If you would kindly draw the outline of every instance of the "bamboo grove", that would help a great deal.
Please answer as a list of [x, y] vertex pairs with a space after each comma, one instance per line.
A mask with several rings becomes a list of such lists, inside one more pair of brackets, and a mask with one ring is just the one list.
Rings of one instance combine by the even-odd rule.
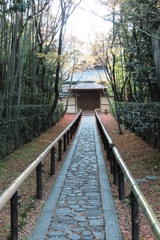
[[58, 103], [59, 93], [59, 86], [65, 77], [62, 70], [65, 56], [63, 56], [62, 45], [66, 25], [69, 17], [81, 1], [63, 0], [7, 0], [5, 1], [1, 0], [0, 3], [0, 132], [1, 142], [0, 147], [1, 153], [1, 157], [10, 151], [16, 148], [20, 145], [30, 140], [44, 129], [57, 120], [60, 116], [56, 118], [54, 113], [57, 112], [63, 114], [63, 107]]

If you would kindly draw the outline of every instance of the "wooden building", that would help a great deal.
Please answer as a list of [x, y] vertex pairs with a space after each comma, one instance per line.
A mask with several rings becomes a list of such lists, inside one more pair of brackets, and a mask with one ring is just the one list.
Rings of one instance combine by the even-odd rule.
[[82, 73], [76, 73], [72, 80], [72, 84], [70, 84], [70, 80], [66, 81], [62, 86], [62, 90], [60, 96], [61, 100], [64, 104], [64, 108], [65, 107], [67, 99], [68, 92], [70, 92], [70, 94], [67, 111], [69, 113], [73, 113], [77, 112], [81, 109], [84, 111], [90, 111], [96, 109], [100, 109], [107, 110], [109, 109], [109, 105], [108, 101], [106, 97], [107, 89], [107, 87], [102, 84], [98, 84], [96, 83], [100, 77], [101, 81], [103, 77], [103, 80], [105, 76], [103, 70], [99, 70], [98, 72], [92, 69], [90, 70], [86, 70], [83, 74], [82, 76]]

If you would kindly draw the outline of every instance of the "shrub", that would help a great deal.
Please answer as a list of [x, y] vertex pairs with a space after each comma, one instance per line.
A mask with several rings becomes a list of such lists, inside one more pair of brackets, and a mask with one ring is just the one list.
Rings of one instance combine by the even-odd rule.
[[[10, 110], [9, 108], [10, 114], [10, 118], [7, 118], [5, 112], [6, 114], [7, 110], [3, 108], [0, 108], [0, 159], [1, 159], [6, 155], [18, 148], [20, 146], [30, 141], [35, 137], [38, 137], [41, 133], [43, 131], [47, 129], [45, 128], [44, 130], [44, 122], [46, 122], [46, 118], [48, 113], [50, 110], [51, 106], [37, 105], [23, 105], [19, 106], [13, 106]], [[52, 117], [52, 118], [47, 124], [47, 126], [52, 126], [55, 124], [62, 118], [63, 114], [63, 106], [62, 104], [58, 104], [55, 112]]]

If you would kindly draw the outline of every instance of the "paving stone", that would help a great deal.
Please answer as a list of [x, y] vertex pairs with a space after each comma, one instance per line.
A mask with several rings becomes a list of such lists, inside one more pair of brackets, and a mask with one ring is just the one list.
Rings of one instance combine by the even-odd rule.
[[104, 224], [104, 223], [103, 219], [96, 219], [94, 220], [90, 220], [90, 226], [103, 226]]
[[95, 210], [88, 210], [84, 212], [85, 215], [89, 217], [94, 217], [101, 216], [103, 214], [103, 210], [99, 210], [95, 209], [97, 210], [93, 209]]
[[84, 236], [84, 239], [82, 240], [93, 240], [96, 239], [92, 236]]
[[[91, 226], [88, 226], [88, 230], [94, 232], [94, 231], [99, 232], [103, 232], [104, 230], [104, 226], [98, 226], [92, 225], [94, 226], [89, 225]], [[111, 237], [111, 239], [112, 239], [112, 238]], [[121, 238], [120, 237], [120, 239], [121, 239]], [[110, 240], [110, 239], [109, 238], [109, 240]], [[116, 240], [116, 239], [115, 238], [115, 240]]]
[[63, 218], [60, 220], [64, 222], [62, 223], [68, 224], [68, 226], [71, 225], [76, 224], [76, 222], [73, 218], [73, 220], [63, 220]]
[[147, 182], [147, 180], [145, 179], [137, 179], [136, 182], [137, 184], [145, 182]]
[[86, 201], [82, 200], [78, 201], [77, 202], [78, 205], [82, 205], [82, 206], [86, 204]]
[[82, 216], [78, 216], [73, 219], [79, 222], [85, 222], [86, 220], [86, 218]]
[[158, 179], [158, 176], [146, 176], [145, 178], [149, 180], [150, 180], [154, 181]]
[[54, 223], [50, 225], [50, 229], [53, 230], [57, 230], [62, 231], [67, 230], [65, 229], [69, 226], [67, 225], [62, 223], [56, 224], [58, 223]]
[[91, 231], [83, 231], [82, 235], [85, 236], [90, 236], [92, 234]]
[[81, 239], [79, 235], [77, 234], [71, 234], [70, 236], [69, 234], [69, 239], [72, 240], [77, 240]]
[[80, 207], [77, 205], [70, 205], [70, 208], [74, 210], [78, 209]]
[[53, 231], [49, 232], [48, 237], [62, 237], [66, 236], [66, 234], [62, 232], [56, 232], [58, 231], [52, 232]]
[[76, 212], [82, 213], [83, 212], [87, 209], [80, 207], [76, 209]]
[[86, 228], [87, 230], [88, 222], [78, 222], [78, 226], [83, 227], [85, 229]]
[[87, 210], [88, 209], [97, 209], [97, 206], [89, 205], [83, 205], [83, 208]]
[[56, 214], [68, 214], [72, 212], [71, 209], [67, 208], [63, 207], [65, 208], [59, 208], [56, 210]]
[[73, 201], [69, 200], [68, 203], [68, 205], [75, 205], [77, 201]]
[[66, 240], [66, 237], [50, 237], [46, 239], [53, 240]]
[[103, 232], [93, 232], [93, 236], [94, 235], [96, 239], [101, 239], [99, 240], [104, 239], [105, 239], [105, 233]]
[[84, 229], [79, 227], [75, 227], [71, 229], [73, 230], [72, 231], [79, 234], [83, 232]]

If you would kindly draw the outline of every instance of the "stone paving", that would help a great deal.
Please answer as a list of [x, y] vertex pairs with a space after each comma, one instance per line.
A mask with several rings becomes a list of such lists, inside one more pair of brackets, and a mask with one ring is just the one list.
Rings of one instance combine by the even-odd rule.
[[42, 239], [51, 240], [64, 240], [68, 239], [79, 240], [77, 239], [86, 240], [101, 240], [105, 239], [110, 240], [120, 240], [122, 239], [114, 204], [109, 184], [99, 140], [94, 116], [83, 116], [80, 126], [73, 143], [64, 163], [63, 168], [58, 177], [54, 185], [48, 200], [45, 205], [41, 215], [30, 237], [30, 240]]

